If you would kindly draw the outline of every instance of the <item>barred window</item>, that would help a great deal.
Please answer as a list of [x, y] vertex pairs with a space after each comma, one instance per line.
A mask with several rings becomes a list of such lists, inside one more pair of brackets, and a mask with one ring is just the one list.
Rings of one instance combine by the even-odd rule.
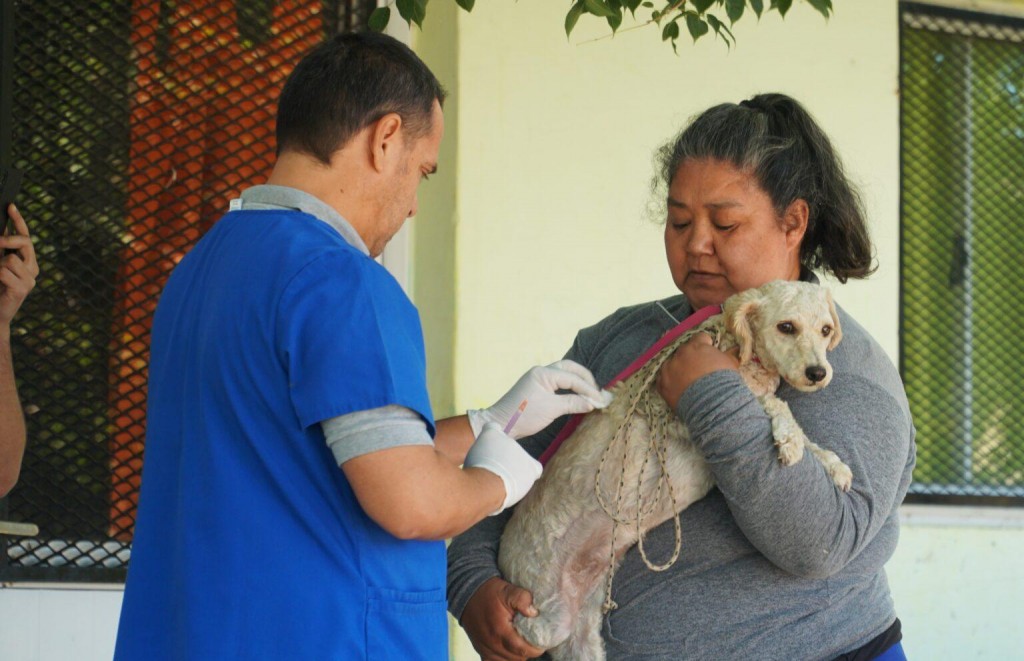
[[37, 285], [14, 320], [12, 347], [20, 395], [26, 414], [28, 442], [20, 483], [0, 505], [0, 519], [37, 524], [38, 537], [0, 537], [0, 580], [122, 581], [129, 556], [143, 454], [150, 322], [160, 292], [172, 268], [246, 186], [263, 181], [272, 164], [274, 119], [279, 88], [301, 55], [327, 35], [363, 27], [376, 0], [199, 0], [2, 2], [0, 50], [0, 163], [24, 170], [24, 182], [17, 203], [35, 236], [41, 272]]
[[913, 3], [901, 3], [901, 156], [902, 160], [901, 243], [901, 368], [918, 432], [918, 464], [911, 492], [918, 500], [981, 499], [990, 503], [1017, 502], [1024, 497], [1024, 351], [1024, 266], [1024, 101], [1024, 20]]

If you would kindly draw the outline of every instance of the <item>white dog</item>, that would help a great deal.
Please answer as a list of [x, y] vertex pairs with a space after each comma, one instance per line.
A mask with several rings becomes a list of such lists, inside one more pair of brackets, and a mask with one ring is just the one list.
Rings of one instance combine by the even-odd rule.
[[[535, 486], [516, 509], [502, 537], [498, 564], [506, 580], [530, 590], [539, 615], [532, 618], [516, 617], [515, 627], [530, 643], [549, 651], [553, 659], [605, 659], [601, 630], [602, 613], [615, 607], [610, 597], [614, 571], [627, 549], [637, 543], [649, 568], [664, 570], [677, 559], [681, 540], [678, 512], [707, 494], [715, 483], [703, 457], [691, 442], [687, 431], [653, 386], [659, 368], [678, 346], [698, 332], [709, 333], [723, 352], [739, 346], [740, 373], [770, 417], [780, 460], [786, 466], [801, 460], [805, 446], [821, 461], [837, 486], [848, 491], [853, 475], [836, 455], [809, 442], [785, 403], [774, 395], [781, 377], [798, 390], [812, 392], [827, 386], [833, 374], [825, 353], [841, 340], [839, 320], [829, 291], [817, 285], [792, 281], [777, 281], [732, 296], [725, 302], [723, 314], [712, 317], [665, 348], [628, 379], [612, 388], [616, 398], [608, 408], [590, 413], [556, 453]], [[673, 517], [676, 524], [676, 551], [666, 565], [656, 566], [647, 559], [643, 544], [643, 533]]]

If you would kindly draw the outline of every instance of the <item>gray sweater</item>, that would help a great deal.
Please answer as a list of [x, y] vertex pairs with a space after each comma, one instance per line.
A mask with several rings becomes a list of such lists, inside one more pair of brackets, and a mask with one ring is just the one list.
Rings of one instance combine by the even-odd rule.
[[[655, 573], [645, 567], [635, 547], [629, 551], [615, 577], [613, 597], [619, 608], [605, 618], [603, 632], [609, 659], [753, 659], [806, 660], [829, 659], [860, 647], [894, 623], [895, 613], [883, 566], [893, 553], [899, 536], [898, 507], [907, 491], [915, 461], [915, 432], [899, 374], [878, 344], [848, 314], [839, 309], [844, 340], [828, 355], [835, 372], [830, 386], [816, 393], [800, 393], [784, 383], [778, 391], [811, 440], [837, 453], [854, 473], [853, 488], [846, 494], [836, 489], [820, 464], [809, 453], [795, 466], [781, 467], [774, 447], [769, 419], [735, 371], [717, 371], [696, 381], [680, 400], [676, 412], [711, 465], [718, 487], [682, 513], [682, 554], [667, 572]], [[605, 384], [676, 323], [654, 302], [621, 309], [578, 335], [567, 356], [591, 369], [599, 383]], [[507, 514], [487, 519], [453, 540], [449, 549], [448, 597], [451, 611], [458, 619], [471, 595], [488, 578], [499, 575], [496, 557]], [[646, 545], [648, 556], [658, 562], [672, 556], [673, 530], [671, 521], [650, 532]], [[522, 443], [538, 457], [565, 422], [561, 420]], [[693, 311], [681, 295], [660, 302], [680, 321]]]

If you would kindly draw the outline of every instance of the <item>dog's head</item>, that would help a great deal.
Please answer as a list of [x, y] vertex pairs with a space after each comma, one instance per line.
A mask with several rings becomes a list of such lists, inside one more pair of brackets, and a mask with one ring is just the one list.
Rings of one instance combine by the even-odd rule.
[[832, 369], [825, 352], [832, 349], [840, 342], [842, 335], [839, 318], [829, 290], [821, 286], [804, 282], [779, 280], [734, 295], [725, 301], [724, 312], [726, 327], [736, 338], [740, 348], [740, 363], [747, 363], [756, 355], [765, 368], [776, 372], [796, 389], [807, 392], [815, 391], [827, 386], [832, 377]]

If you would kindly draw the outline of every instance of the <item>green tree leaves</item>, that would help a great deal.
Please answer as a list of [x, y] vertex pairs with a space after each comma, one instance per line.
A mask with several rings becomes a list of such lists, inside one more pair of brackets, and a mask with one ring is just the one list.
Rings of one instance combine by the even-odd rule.
[[578, 20], [585, 11], [583, 0], [577, 0], [577, 1], [568, 12], [565, 19], [565, 30], [567, 38], [570, 35]]
[[[370, 15], [367, 22], [369, 29], [378, 32], [383, 32], [389, 23], [393, 7], [398, 10], [399, 15], [410, 25], [414, 23], [421, 28], [426, 15], [427, 0], [393, 0], [383, 6], [376, 8]], [[473, 7], [475, 0], [456, 0], [457, 4], [469, 12]]]
[[609, 17], [615, 15], [613, 9], [611, 8], [609, 0], [584, 0], [584, 7], [587, 12], [602, 17]]
[[792, 3], [792, 0], [772, 0], [771, 4], [771, 8], [776, 9], [780, 12], [780, 14], [784, 17], [791, 7]]
[[695, 13], [686, 13], [686, 21], [688, 30], [695, 43], [701, 36], [706, 34], [709, 30], [707, 22], [703, 20]]
[[408, 23], [413, 22], [422, 29], [422, 22], [425, 17], [427, 0], [395, 0], [394, 4], [398, 10], [401, 17]]
[[389, 7], [377, 7], [371, 14], [368, 20], [368, 27], [372, 30], [378, 32], [383, 32], [390, 21], [390, 17], [391, 11]]
[[833, 10], [832, 4], [831, 0], [807, 0], [809, 4], [826, 18], [828, 18]]
[[[746, 4], [745, 0], [727, 0], [724, 4], [726, 13], [731, 23], [734, 23], [741, 18], [745, 10]], [[758, 10], [758, 16], [760, 13]]]
[[[660, 27], [662, 41], [670, 41], [674, 51], [681, 32], [679, 23], [683, 21], [694, 42], [713, 31], [714, 35], [730, 47], [736, 43], [731, 27], [744, 16], [748, 7], [759, 20], [766, 10], [764, 0], [570, 0], [571, 5], [565, 17], [564, 26], [567, 37], [571, 35], [584, 14], [606, 21], [614, 34], [620, 27], [627, 10], [635, 20], [637, 12], [642, 9], [651, 10], [650, 18], [645, 21], [640, 17], [638, 27], [654, 24]], [[391, 17], [391, 7], [397, 8], [400, 17], [410, 24], [414, 23], [422, 29], [428, 0], [393, 0], [373, 11], [367, 23], [371, 30], [383, 31]], [[833, 12], [832, 0], [801, 0], [827, 19]], [[777, 11], [783, 18], [792, 8], [794, 0], [770, 0], [767, 11]], [[469, 13], [474, 8], [475, 0], [455, 0], [458, 6]]]

